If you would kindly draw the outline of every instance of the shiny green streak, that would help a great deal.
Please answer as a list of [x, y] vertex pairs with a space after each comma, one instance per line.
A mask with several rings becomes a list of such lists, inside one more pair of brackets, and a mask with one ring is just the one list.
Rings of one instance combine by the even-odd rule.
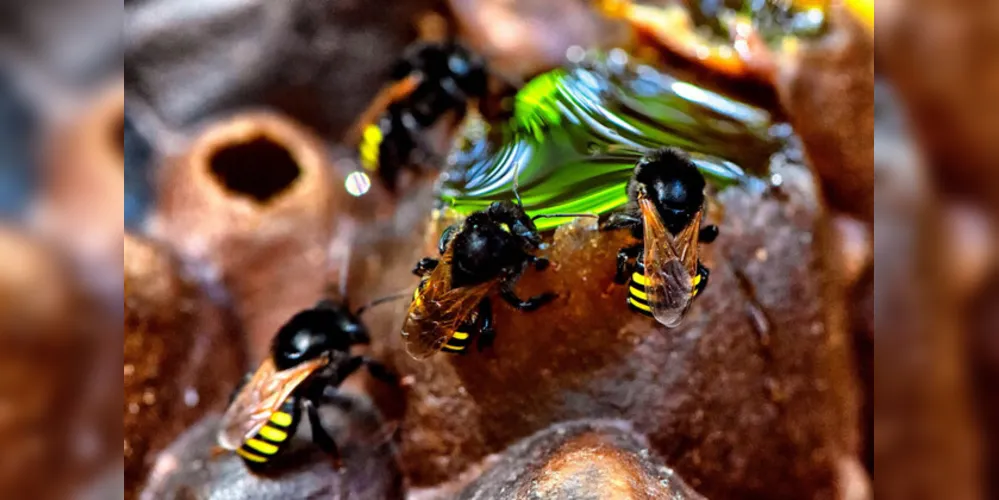
[[[721, 187], [741, 182], [750, 176], [762, 176], [768, 171], [770, 158], [783, 144], [770, 136], [771, 117], [766, 111], [686, 83], [646, 66], [613, 67], [598, 60], [585, 66], [552, 71], [529, 82], [518, 94], [511, 122], [494, 127], [485, 147], [479, 143], [475, 149], [458, 151], [440, 188], [440, 200], [465, 216], [497, 200], [512, 200], [513, 174], [517, 173], [524, 205], [529, 214], [587, 213], [608, 214], [627, 203], [626, 187], [636, 163], [647, 151], [664, 146], [678, 147], [689, 153], [712, 186]], [[572, 219], [538, 219], [539, 230], [550, 230]]]

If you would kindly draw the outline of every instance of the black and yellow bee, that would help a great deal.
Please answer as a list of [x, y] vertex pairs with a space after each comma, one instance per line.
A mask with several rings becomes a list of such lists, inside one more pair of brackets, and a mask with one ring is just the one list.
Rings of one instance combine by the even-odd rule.
[[464, 353], [475, 337], [479, 351], [492, 345], [495, 335], [492, 322], [490, 295], [496, 292], [511, 306], [521, 311], [534, 311], [557, 297], [549, 291], [522, 301], [513, 290], [517, 280], [530, 265], [540, 272], [548, 267], [549, 260], [535, 255], [543, 243], [534, 221], [539, 218], [594, 216], [590, 214], [549, 214], [530, 217], [525, 212], [517, 190], [515, 173], [514, 193], [517, 202], [494, 202], [484, 210], [471, 214], [461, 223], [450, 226], [441, 235], [438, 246], [440, 259], [427, 257], [418, 262], [413, 272], [423, 278], [414, 293], [401, 333], [408, 353], [417, 359], [427, 358], [441, 350], [452, 353]]
[[222, 419], [218, 439], [220, 447], [237, 453], [252, 472], [263, 472], [287, 449], [298, 427], [303, 408], [309, 420], [313, 442], [331, 457], [335, 467], [341, 467], [338, 446], [323, 427], [318, 412], [318, 404], [335, 399], [335, 388], [352, 373], [364, 365], [375, 378], [395, 384], [397, 379], [381, 364], [368, 358], [350, 355], [350, 346], [369, 343], [369, 334], [357, 318], [364, 307], [352, 314], [344, 305], [328, 301], [322, 301], [314, 307], [296, 314], [279, 330], [272, 343], [271, 354], [248, 379], [235, 395]]
[[487, 91], [487, 76], [484, 61], [455, 41], [442, 42], [420, 42], [408, 48], [391, 73], [392, 83], [383, 90], [360, 120], [361, 125], [355, 128], [353, 142], [358, 143], [360, 161], [363, 168], [376, 174], [389, 191], [395, 191], [403, 168], [414, 168], [417, 161], [416, 153], [421, 153], [428, 158], [433, 158], [432, 150], [422, 138], [422, 131], [430, 127], [446, 114], [452, 112], [463, 115], [470, 101], [484, 97]]
[[602, 230], [629, 229], [641, 243], [621, 249], [617, 257], [616, 283], [623, 284], [630, 278], [628, 304], [631, 309], [655, 319], [667, 327], [675, 327], [680, 323], [695, 297], [705, 290], [710, 272], [698, 259], [698, 244], [713, 242], [719, 233], [715, 225], [701, 226], [705, 199], [705, 178], [683, 153], [669, 148], [662, 148], [647, 154], [636, 165], [633, 176], [628, 185], [629, 203], [627, 210], [612, 215]]
[[490, 345], [494, 338], [489, 294], [497, 291], [508, 304], [522, 311], [533, 311], [555, 298], [554, 293], [546, 293], [524, 300], [519, 299], [513, 289], [517, 280], [529, 265], [543, 271], [549, 264], [547, 259], [535, 256], [542, 243], [534, 223], [519, 204], [507, 202], [495, 202], [486, 209], [472, 214], [459, 225], [452, 225], [444, 231], [439, 241], [440, 259], [424, 258], [414, 267], [414, 273], [423, 278], [416, 290], [402, 329], [402, 336], [409, 354], [418, 359], [425, 358], [441, 350], [454, 353], [464, 352], [473, 336], [477, 336], [480, 350]]

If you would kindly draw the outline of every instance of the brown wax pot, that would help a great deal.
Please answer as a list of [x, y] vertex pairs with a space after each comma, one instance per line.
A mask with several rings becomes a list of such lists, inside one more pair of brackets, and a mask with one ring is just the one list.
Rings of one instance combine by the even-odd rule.
[[235, 311], [247, 334], [251, 361], [259, 361], [266, 354], [270, 339], [281, 325], [296, 312], [312, 305], [322, 296], [333, 207], [330, 173], [323, 146], [301, 127], [278, 115], [258, 113], [240, 115], [211, 125], [196, 137], [186, 152], [171, 159], [164, 165], [158, 202], [151, 228], [152, 233], [171, 243], [183, 259], [194, 265], [205, 281], [221, 280], [231, 295]]
[[224, 408], [233, 389], [243, 373], [243, 352], [220, 311], [194, 282], [181, 273], [180, 265], [165, 246], [126, 234], [124, 242], [124, 446], [126, 498], [134, 498], [155, 455], [187, 427], [207, 412]]
[[455, 497], [470, 500], [499, 498], [514, 499], [547, 498], [592, 498], [622, 500], [649, 500], [662, 498], [681, 499], [700, 499], [704, 498], [688, 486], [678, 474], [660, 462], [644, 437], [625, 422], [603, 421], [584, 421], [555, 424], [550, 428], [522, 440], [507, 449], [486, 472]]
[[[858, 408], [842, 299], [824, 286], [830, 268], [823, 255], [830, 226], [807, 168], [792, 164], [773, 167], [785, 179], [779, 194], [750, 186], [729, 188], [716, 196], [720, 208], [710, 221], [721, 224], [721, 235], [714, 244], [702, 246], [704, 264], [711, 269], [710, 284], [679, 328], [669, 330], [626, 308], [626, 287], [614, 285], [615, 255], [629, 240], [622, 232], [599, 232], [583, 226], [568, 226], [556, 232], [546, 253], [553, 263], [547, 271], [527, 271], [516, 290], [523, 297], [551, 290], [558, 299], [533, 313], [515, 312], [500, 300], [494, 300], [496, 339], [492, 349], [459, 356], [440, 353], [421, 363], [407, 355], [398, 332], [407, 304], [385, 304], [364, 318], [372, 332], [374, 357], [388, 361], [408, 382], [406, 412], [401, 425], [401, 460], [413, 486], [428, 487], [444, 483], [487, 456], [557, 422], [583, 418], [625, 419], [648, 436], [653, 449], [696, 489], [710, 498], [790, 498], [839, 495], [843, 471], [858, 471]], [[354, 251], [352, 297], [365, 300], [418, 284], [409, 271], [419, 258], [432, 254], [422, 225], [399, 223], [395, 227], [410, 228], [397, 233], [381, 232], [383, 240]], [[399, 210], [406, 221], [429, 211], [429, 203]]]

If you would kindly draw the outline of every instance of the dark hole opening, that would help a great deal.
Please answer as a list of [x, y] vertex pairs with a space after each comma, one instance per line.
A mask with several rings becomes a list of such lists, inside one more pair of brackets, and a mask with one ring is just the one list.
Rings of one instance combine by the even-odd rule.
[[120, 168], [124, 169], [124, 150], [125, 132], [124, 113], [115, 120], [110, 128], [110, 141], [111, 151], [116, 155], [118, 160], [121, 160], [117, 164]]
[[295, 181], [300, 173], [299, 167], [289, 151], [280, 145], [264, 137], [259, 137], [248, 142], [231, 145], [217, 151], [210, 160], [210, 169], [214, 176], [231, 192], [247, 196], [262, 204], [279, 195]]

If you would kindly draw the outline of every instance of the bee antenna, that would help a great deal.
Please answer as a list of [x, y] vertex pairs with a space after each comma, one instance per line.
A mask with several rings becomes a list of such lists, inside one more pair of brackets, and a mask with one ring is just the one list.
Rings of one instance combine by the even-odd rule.
[[366, 311], [371, 308], [385, 303], [404, 298], [410, 294], [406, 292], [399, 292], [394, 294], [378, 298], [359, 307], [354, 313], [355, 317], [359, 317]]
[[518, 205], [519, 205], [522, 210], [524, 206], [521, 197], [519, 193], [519, 174], [520, 170], [521, 162], [517, 161], [515, 168], [513, 182], [513, 193]]
[[561, 213], [559, 214], [539, 214], [532, 217], [532, 221], [539, 219], [546, 218], [555, 218], [576, 217], [599, 218], [599, 215], [590, 213]]

